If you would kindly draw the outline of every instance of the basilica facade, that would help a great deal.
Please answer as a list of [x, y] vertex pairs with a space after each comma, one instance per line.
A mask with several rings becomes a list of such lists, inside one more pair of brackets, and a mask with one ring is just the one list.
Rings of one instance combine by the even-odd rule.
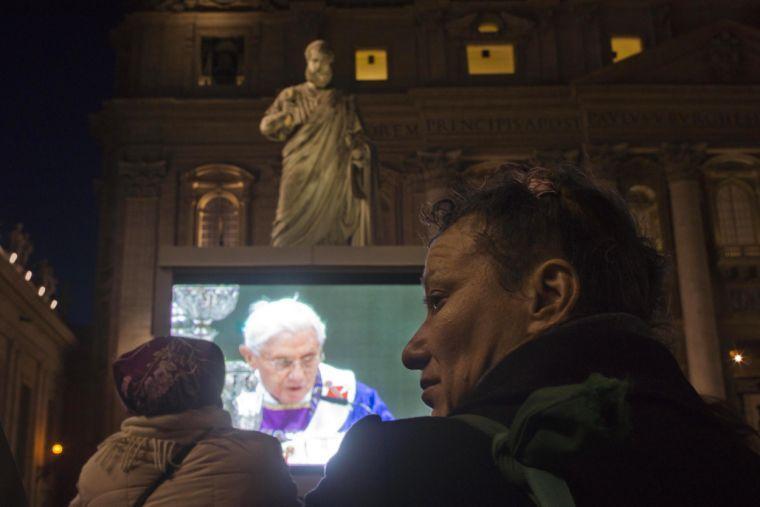
[[[103, 146], [103, 175], [98, 186], [101, 213], [97, 292], [98, 341], [103, 365], [152, 336], [168, 332], [172, 276], [187, 269], [210, 273], [263, 265], [371, 265], [389, 263], [419, 268], [425, 256], [418, 209], [437, 197], [452, 179], [488, 175], [509, 161], [531, 161], [542, 166], [566, 162], [581, 165], [626, 198], [642, 232], [673, 262], [670, 277], [671, 347], [700, 393], [733, 401], [756, 428], [760, 422], [760, 9], [742, 1], [586, 0], [460, 1], [451, 0], [365, 1], [170, 0], [138, 2], [111, 35], [117, 59], [116, 95], [92, 117], [92, 130]], [[376, 150], [379, 182], [377, 223], [374, 247], [321, 247], [277, 250], [269, 247], [281, 173], [280, 146], [265, 139], [258, 129], [263, 113], [281, 89], [303, 81], [305, 45], [317, 38], [328, 40], [334, 52], [334, 86], [353, 94], [367, 135]], [[115, 402], [104, 428], [112, 428], [121, 416]], [[103, 384], [110, 394], [112, 382], [104, 372]]]

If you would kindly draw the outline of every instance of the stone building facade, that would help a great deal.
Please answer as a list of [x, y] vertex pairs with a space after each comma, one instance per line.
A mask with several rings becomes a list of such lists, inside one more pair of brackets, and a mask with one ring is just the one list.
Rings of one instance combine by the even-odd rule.
[[65, 352], [76, 344], [75, 336], [56, 313], [57, 301], [41, 290], [43, 286], [28, 268], [23, 267], [18, 254], [0, 248], [0, 419], [23, 481], [29, 505], [46, 505], [55, 487], [56, 456], [51, 453], [51, 446], [60, 439], [63, 432], [64, 397], [63, 380]]
[[[757, 427], [760, 402], [760, 9], [746, 1], [588, 0], [461, 1], [449, 0], [330, 1], [262, 0], [139, 1], [111, 35], [119, 64], [115, 96], [92, 118], [93, 130], [102, 143], [104, 166], [99, 192], [102, 213], [98, 270], [98, 332], [103, 363], [165, 329], [168, 277], [173, 269], [193, 266], [212, 271], [233, 265], [245, 268], [245, 259], [273, 255], [267, 248], [275, 211], [280, 170], [280, 146], [261, 137], [257, 123], [279, 89], [304, 81], [303, 47], [314, 38], [328, 39], [335, 53], [335, 86], [354, 93], [367, 132], [377, 147], [380, 171], [379, 255], [395, 256], [393, 248], [421, 247], [418, 209], [436, 196], [451, 178], [489, 174], [506, 161], [533, 160], [545, 165], [565, 161], [584, 165], [627, 198], [643, 232], [674, 261], [671, 285], [675, 353], [701, 393], [739, 401], [749, 421]], [[280, 264], [301, 254], [280, 252]], [[382, 65], [380, 72], [366, 74], [367, 65]], [[235, 225], [218, 232], [220, 222]], [[739, 352], [744, 362], [730, 362]]]

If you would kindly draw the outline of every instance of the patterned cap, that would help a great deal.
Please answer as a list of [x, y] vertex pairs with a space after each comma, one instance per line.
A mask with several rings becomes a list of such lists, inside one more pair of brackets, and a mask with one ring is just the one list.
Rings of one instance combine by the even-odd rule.
[[190, 409], [211, 405], [222, 406], [221, 393], [224, 385], [225, 373], [224, 355], [218, 346], [211, 342], [196, 339], [173, 337], [158, 337], [119, 357], [112, 366], [116, 387], [122, 401], [129, 412], [134, 415], [151, 416], [181, 412]]

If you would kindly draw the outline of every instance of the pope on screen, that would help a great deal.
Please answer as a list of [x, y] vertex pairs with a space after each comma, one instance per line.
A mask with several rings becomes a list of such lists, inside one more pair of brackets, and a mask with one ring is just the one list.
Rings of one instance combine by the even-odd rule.
[[336, 452], [344, 434], [353, 424], [366, 415], [377, 414], [384, 420], [392, 420], [393, 416], [375, 389], [357, 381], [353, 371], [334, 367], [324, 362], [323, 345], [325, 338], [325, 324], [310, 306], [292, 297], [274, 301], [259, 301], [253, 304], [243, 330], [245, 343], [238, 349], [253, 373], [251, 381], [235, 395], [232, 409], [236, 427], [246, 429], [255, 429], [277, 437], [282, 443], [286, 459], [292, 464], [323, 464]]

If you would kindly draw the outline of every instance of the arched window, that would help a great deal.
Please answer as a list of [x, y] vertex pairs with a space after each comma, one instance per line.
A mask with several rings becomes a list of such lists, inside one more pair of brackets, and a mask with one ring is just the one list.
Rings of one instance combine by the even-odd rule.
[[663, 243], [660, 223], [659, 210], [656, 199], [656, 193], [651, 188], [641, 185], [634, 185], [628, 191], [626, 195], [626, 201], [639, 229], [640, 234], [649, 239], [658, 250], [662, 251], [663, 247]]
[[751, 193], [746, 187], [736, 182], [728, 182], [719, 188], [716, 199], [720, 246], [733, 246], [754, 245], [758, 243], [757, 231]]
[[179, 224], [177, 241], [179, 245], [204, 247], [219, 246], [231, 247], [249, 245], [252, 231], [252, 203], [254, 176], [251, 172], [229, 164], [206, 164], [183, 174], [180, 193], [182, 203], [178, 219]]
[[214, 191], [203, 196], [199, 202], [197, 223], [198, 227], [197, 245], [202, 247], [219, 246], [238, 246], [240, 237], [240, 225], [239, 206], [235, 197], [226, 193]]

